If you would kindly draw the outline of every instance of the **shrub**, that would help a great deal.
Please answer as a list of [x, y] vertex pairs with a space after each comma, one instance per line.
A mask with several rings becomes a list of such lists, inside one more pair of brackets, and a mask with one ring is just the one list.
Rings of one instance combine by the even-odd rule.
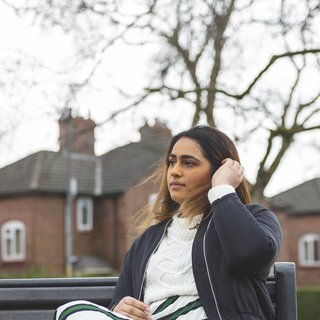
[[0, 279], [4, 279], [21, 278], [39, 278], [56, 277], [63, 276], [61, 275], [53, 275], [42, 268], [34, 266], [30, 268], [25, 272], [17, 274], [7, 273], [0, 273]]
[[302, 287], [297, 289], [297, 294], [298, 316], [298, 320], [313, 320], [320, 319], [320, 287]]

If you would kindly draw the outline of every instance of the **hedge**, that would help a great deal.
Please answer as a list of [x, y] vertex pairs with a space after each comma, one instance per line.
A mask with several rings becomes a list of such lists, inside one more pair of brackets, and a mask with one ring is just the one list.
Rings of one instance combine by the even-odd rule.
[[297, 289], [297, 299], [298, 315], [298, 319], [301, 320], [316, 320], [320, 319], [320, 287], [302, 287]]

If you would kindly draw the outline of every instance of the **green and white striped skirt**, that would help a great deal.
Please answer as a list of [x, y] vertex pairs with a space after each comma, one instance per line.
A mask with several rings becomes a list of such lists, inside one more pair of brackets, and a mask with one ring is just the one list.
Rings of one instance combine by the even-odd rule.
[[[163, 301], [159, 301], [151, 304], [150, 308], [152, 313], [152, 320], [189, 320], [193, 319], [202, 320], [207, 320], [207, 317], [204, 311], [199, 298], [186, 296], [172, 296]], [[54, 320], [128, 320], [130, 318], [111, 311], [105, 307], [83, 300], [78, 301], [74, 301], [63, 305], [58, 308], [55, 315]]]

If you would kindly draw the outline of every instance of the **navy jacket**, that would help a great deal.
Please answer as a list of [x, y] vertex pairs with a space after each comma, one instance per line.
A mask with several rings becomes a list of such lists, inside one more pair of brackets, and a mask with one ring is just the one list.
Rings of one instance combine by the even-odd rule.
[[[243, 205], [236, 193], [231, 193], [213, 202], [210, 215], [204, 216], [195, 236], [192, 251], [192, 260], [194, 277], [200, 299], [209, 320], [274, 320], [274, 314], [271, 301], [266, 286], [266, 279], [280, 249], [281, 237], [281, 228], [275, 215], [265, 207], [257, 204]], [[171, 220], [171, 218], [148, 228], [140, 237], [136, 239], [131, 248], [126, 255], [110, 308], [114, 307], [124, 296], [130, 296], [143, 301], [143, 288], [147, 264], [152, 253], [156, 250], [162, 239]]]

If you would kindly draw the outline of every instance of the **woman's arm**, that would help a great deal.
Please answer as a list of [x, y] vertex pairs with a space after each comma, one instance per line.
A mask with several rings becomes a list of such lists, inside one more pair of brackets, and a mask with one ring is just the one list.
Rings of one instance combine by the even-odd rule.
[[147, 320], [151, 319], [149, 306], [142, 302], [134, 298], [133, 284], [132, 277], [133, 254], [135, 243], [127, 253], [125, 257], [124, 263], [118, 279], [116, 287], [114, 296], [109, 308], [114, 311], [135, 320]]
[[279, 252], [282, 235], [280, 226], [277, 217], [269, 210], [261, 205], [245, 205], [241, 202], [236, 193], [231, 193], [213, 202], [213, 215], [214, 225], [229, 267], [234, 272], [242, 274], [257, 274], [266, 272], [274, 262]]
[[236, 193], [231, 191], [238, 187], [242, 181], [244, 169], [237, 161], [228, 158], [222, 161], [222, 165], [214, 174], [212, 178], [212, 189], [209, 193], [209, 198], [212, 203], [214, 225], [229, 267], [233, 272], [251, 274], [267, 273], [279, 252], [282, 235], [280, 226], [277, 218], [271, 211], [260, 205], [244, 205], [240, 200]]

